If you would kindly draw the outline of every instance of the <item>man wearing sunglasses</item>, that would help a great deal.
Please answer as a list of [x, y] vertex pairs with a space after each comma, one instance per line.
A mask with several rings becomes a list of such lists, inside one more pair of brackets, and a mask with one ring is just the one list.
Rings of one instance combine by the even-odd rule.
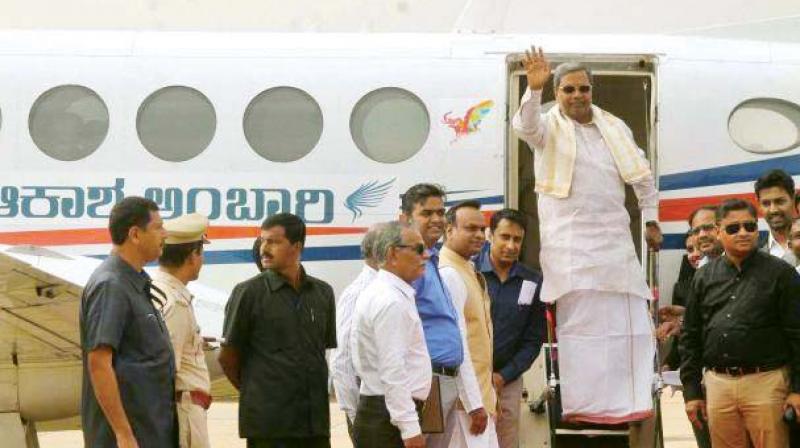
[[680, 345], [682, 361], [680, 371], [687, 414], [694, 426], [700, 428], [705, 420], [709, 422], [713, 446], [746, 447], [749, 439], [757, 447], [789, 447], [787, 427], [782, 420], [785, 409], [792, 407], [800, 416], [800, 277], [793, 267], [779, 259], [757, 249], [757, 215], [754, 205], [740, 199], [729, 199], [722, 203], [717, 212], [718, 223], [724, 254], [696, 271], [691, 288]]
[[799, 263], [789, 246], [790, 230], [795, 213], [794, 208], [795, 191], [793, 178], [781, 169], [775, 169], [764, 173], [755, 183], [755, 192], [760, 210], [770, 229], [768, 238], [761, 244], [761, 249], [784, 260], [794, 267]]
[[633, 187], [646, 224], [646, 237], [649, 247], [657, 251], [661, 238], [656, 219], [657, 192], [649, 163], [636, 144], [628, 127], [622, 120], [592, 104], [593, 85], [591, 71], [580, 64], [562, 63], [553, 73], [553, 85], [558, 106], [543, 114], [541, 104], [542, 90], [550, 77], [550, 66], [541, 49], [532, 48], [523, 60], [528, 86], [513, 121], [514, 130], [533, 150], [541, 244], [540, 259], [544, 280], [540, 299], [545, 302], [556, 302], [557, 337], [559, 342], [559, 372], [562, 382], [562, 418], [591, 423], [620, 423], [645, 419], [652, 415], [652, 385], [655, 345], [648, 305], [652, 297], [637, 256], [630, 229], [630, 217], [625, 205], [625, 185]]
[[363, 290], [355, 304], [350, 341], [353, 363], [361, 382], [353, 433], [355, 447], [420, 448], [425, 446], [418, 411], [430, 393], [432, 379], [431, 362], [426, 345], [422, 322], [415, 306], [415, 290], [410, 284], [425, 273], [428, 256], [421, 235], [407, 224], [395, 220], [381, 228], [376, 238], [375, 251], [380, 269], [371, 283]]

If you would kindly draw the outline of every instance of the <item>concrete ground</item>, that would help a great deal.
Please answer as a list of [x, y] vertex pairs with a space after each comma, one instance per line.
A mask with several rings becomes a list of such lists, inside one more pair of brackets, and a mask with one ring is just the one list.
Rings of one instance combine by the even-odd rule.
[[[666, 448], [689, 448], [696, 447], [690, 425], [683, 411], [683, 402], [680, 393], [673, 394], [668, 389], [663, 394], [662, 403], [665, 443]], [[238, 406], [237, 402], [215, 402], [211, 408], [209, 414], [209, 429], [212, 446], [230, 448], [244, 448], [246, 443], [238, 437], [237, 420], [237, 414]], [[46, 431], [46, 425], [42, 425], [39, 433], [40, 447], [45, 448], [83, 448], [82, 438], [80, 430]], [[336, 403], [331, 403], [331, 424], [332, 446], [336, 448], [352, 448], [347, 432], [344, 414], [338, 410]]]

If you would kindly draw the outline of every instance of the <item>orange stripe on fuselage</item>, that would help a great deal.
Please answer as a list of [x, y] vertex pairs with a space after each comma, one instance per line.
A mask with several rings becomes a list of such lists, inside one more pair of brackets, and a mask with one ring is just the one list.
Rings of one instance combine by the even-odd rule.
[[[24, 231], [0, 232], [0, 244], [14, 245], [29, 244], [33, 245], [52, 246], [93, 244], [110, 244], [111, 239], [107, 228], [93, 228], [91, 229], [71, 229]], [[259, 228], [250, 226], [211, 226], [208, 232], [209, 239], [223, 239], [254, 238], [259, 235]], [[307, 227], [307, 235], [311, 236], [332, 235], [347, 235], [365, 233], [366, 227]]]
[[696, 209], [705, 205], [719, 205], [722, 201], [732, 198], [739, 198], [749, 201], [756, 207], [758, 203], [754, 193], [738, 193], [736, 194], [730, 194], [711, 196], [707, 196], [692, 198], [665, 199], [660, 201], [659, 212], [659, 221], [665, 222], [668, 221], [686, 221], [691, 213]]

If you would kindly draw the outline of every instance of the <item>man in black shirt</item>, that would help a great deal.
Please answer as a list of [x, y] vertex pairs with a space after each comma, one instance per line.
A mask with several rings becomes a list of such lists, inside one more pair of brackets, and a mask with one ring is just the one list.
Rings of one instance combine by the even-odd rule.
[[330, 423], [327, 384], [328, 373], [324, 349], [336, 348], [335, 319], [335, 301], [332, 289], [327, 283], [307, 275], [300, 263], [305, 237], [305, 225], [297, 216], [285, 213], [269, 217], [261, 226], [261, 259], [264, 264], [264, 272], [236, 286], [227, 304], [224, 328], [225, 341], [219, 357], [220, 364], [231, 383], [240, 390], [239, 427], [240, 436], [248, 439], [247, 448], [330, 448]]
[[[754, 205], [739, 199], [724, 201], [717, 213], [719, 235], [725, 254], [700, 268], [694, 275], [681, 340], [681, 377], [687, 414], [695, 426], [700, 426], [702, 418], [708, 417], [713, 446], [746, 447], [748, 438], [758, 447], [788, 447], [788, 430], [782, 419], [783, 410], [791, 405], [800, 416], [800, 276], [790, 265], [757, 249], [757, 217]], [[701, 387], [701, 379], [705, 385], [705, 398]]]

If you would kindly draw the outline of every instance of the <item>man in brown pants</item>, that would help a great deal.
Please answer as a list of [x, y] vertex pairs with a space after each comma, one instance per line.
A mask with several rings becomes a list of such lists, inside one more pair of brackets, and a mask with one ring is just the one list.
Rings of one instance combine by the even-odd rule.
[[[757, 214], [751, 203], [738, 199], [724, 201], [717, 211], [717, 222], [724, 255], [710, 262], [695, 273], [690, 291], [681, 342], [681, 374], [688, 417], [697, 428], [706, 417], [709, 423], [713, 447], [748, 447], [748, 438], [756, 448], [788, 447], [788, 427], [782, 420], [783, 412], [791, 406], [800, 416], [800, 294], [800, 277], [793, 267], [778, 258], [757, 250]], [[705, 385], [705, 397], [701, 388], [701, 379]]]

